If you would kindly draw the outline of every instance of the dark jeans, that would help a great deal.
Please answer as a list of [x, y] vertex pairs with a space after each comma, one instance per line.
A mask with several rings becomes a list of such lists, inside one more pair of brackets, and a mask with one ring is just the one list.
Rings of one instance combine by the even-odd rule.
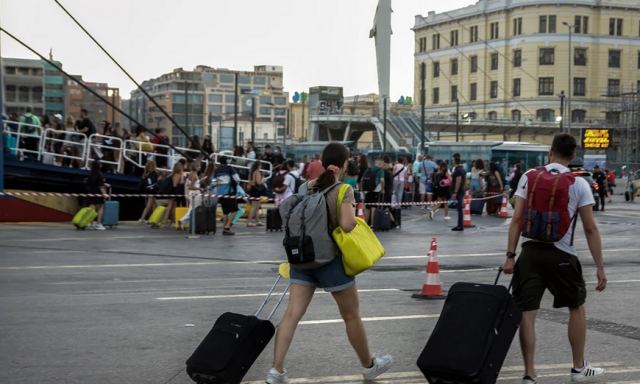
[[601, 211], [604, 210], [605, 206], [606, 195], [606, 191], [603, 191], [604, 187], [602, 187], [602, 189], [598, 191], [600, 202], [600, 207], [599, 207]]
[[458, 222], [457, 226], [461, 228], [463, 227], [463, 223], [464, 195], [464, 191], [459, 191], [456, 196], [457, 204]]

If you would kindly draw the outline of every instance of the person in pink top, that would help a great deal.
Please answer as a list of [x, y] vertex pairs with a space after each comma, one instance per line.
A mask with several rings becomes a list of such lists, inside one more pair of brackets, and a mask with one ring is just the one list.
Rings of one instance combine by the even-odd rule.
[[309, 180], [314, 180], [316, 179], [325, 172], [325, 170], [319, 157], [319, 155], [316, 155], [315, 159], [311, 162], [305, 167], [306, 175], [306, 179]]

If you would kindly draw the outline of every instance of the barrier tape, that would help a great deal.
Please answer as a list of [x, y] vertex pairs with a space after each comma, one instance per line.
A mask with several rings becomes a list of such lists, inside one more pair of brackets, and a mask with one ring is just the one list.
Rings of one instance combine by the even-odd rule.
[[[5, 196], [18, 197], [22, 196], [43, 197], [49, 196], [58, 197], [101, 197], [109, 199], [112, 198], [131, 198], [142, 197], [146, 198], [150, 197], [161, 198], [176, 198], [183, 197], [202, 196], [212, 198], [223, 198], [240, 200], [261, 201], [265, 201], [265, 198], [255, 198], [244, 195], [243, 196], [229, 195], [222, 195], [203, 193], [197, 194], [193, 194], [189, 196], [182, 194], [104, 194], [82, 193], [67, 193], [45, 192], [8, 192], [0, 192], [0, 196]], [[273, 199], [266, 199], [267, 202], [273, 202]]]
[[[449, 204], [459, 202], [456, 200], [449, 200], [447, 201], [418, 202], [387, 203], [364, 203], [363, 206], [384, 207], [393, 207], [416, 206], [438, 206], [444, 204]], [[485, 193], [487, 196], [479, 198], [470, 198], [469, 201], [485, 201], [490, 200], [503, 195], [502, 193], [497, 193], [493, 192], [491, 193]], [[467, 197], [463, 198], [463, 203], [466, 198]]]
[[[84, 193], [67, 193], [45, 192], [6, 192], [0, 192], [0, 196], [5, 196], [18, 197], [22, 196], [41, 197], [53, 196], [54, 197], [102, 197], [107, 199], [114, 198], [146, 198], [150, 197], [161, 198], [175, 198], [188, 197], [183, 194], [102, 194]], [[447, 200], [449, 201], [415, 202], [391, 203], [365, 203], [364, 206], [380, 207], [429, 206], [434, 206], [444, 204], [457, 203], [457, 200]], [[273, 202], [275, 199], [255, 198], [244, 195], [243, 196], [229, 195], [221, 195], [204, 193], [190, 195], [193, 196], [202, 196], [210, 198], [221, 198], [251, 201]], [[476, 198], [471, 198], [470, 201], [480, 201], [489, 200], [502, 195], [501, 193], [485, 193], [486, 197]]]

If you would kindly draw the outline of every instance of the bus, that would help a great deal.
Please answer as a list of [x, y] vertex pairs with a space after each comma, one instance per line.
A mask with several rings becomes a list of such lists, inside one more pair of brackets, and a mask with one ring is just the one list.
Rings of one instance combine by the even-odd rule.
[[425, 144], [427, 154], [431, 155], [434, 160], [451, 160], [454, 153], [459, 153], [463, 162], [470, 166], [471, 162], [477, 159], [481, 159], [486, 162], [489, 161], [500, 164], [507, 170], [517, 163], [523, 164], [525, 170], [544, 165], [548, 159], [549, 146], [545, 145], [523, 142], [474, 141], [468, 142], [430, 142]]

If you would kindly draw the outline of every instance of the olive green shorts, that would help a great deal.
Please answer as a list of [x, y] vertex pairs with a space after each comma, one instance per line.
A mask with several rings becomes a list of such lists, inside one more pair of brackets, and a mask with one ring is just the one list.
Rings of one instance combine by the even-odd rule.
[[546, 289], [548, 289], [554, 297], [554, 308], [577, 308], [584, 304], [586, 299], [586, 286], [582, 273], [582, 269], [579, 259], [575, 256], [560, 250], [552, 244], [533, 241], [529, 241], [523, 244], [521, 253], [515, 265], [513, 285], [513, 294], [520, 311], [530, 311], [539, 309], [541, 300]]

